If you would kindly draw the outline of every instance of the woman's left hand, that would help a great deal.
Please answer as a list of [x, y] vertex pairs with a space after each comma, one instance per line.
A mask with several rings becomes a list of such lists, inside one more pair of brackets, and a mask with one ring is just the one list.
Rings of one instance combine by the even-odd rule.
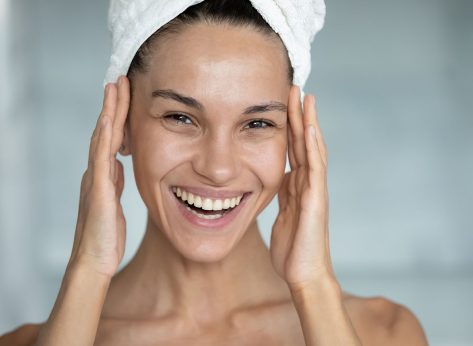
[[289, 96], [288, 115], [289, 120], [288, 133], [288, 153], [291, 171], [286, 173], [278, 194], [279, 208], [279, 213], [272, 230], [270, 249], [273, 266], [278, 273], [288, 284], [291, 290], [298, 290], [322, 280], [335, 278], [330, 257], [328, 231], [327, 153], [318, 122], [314, 97], [310, 95], [305, 96], [302, 109], [300, 98], [300, 90], [298, 86], [292, 85]]

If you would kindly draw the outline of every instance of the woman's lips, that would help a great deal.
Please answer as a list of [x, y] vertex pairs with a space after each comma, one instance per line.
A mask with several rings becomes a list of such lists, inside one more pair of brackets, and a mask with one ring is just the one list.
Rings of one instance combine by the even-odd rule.
[[[207, 212], [207, 216], [203, 211], [199, 213], [199, 207], [194, 211], [189, 207], [187, 203], [183, 201], [173, 193], [171, 188], [171, 193], [174, 198], [175, 204], [180, 213], [187, 221], [196, 226], [201, 228], [216, 229], [222, 229], [232, 222], [245, 205], [251, 192], [244, 193], [240, 203], [233, 208], [230, 209]], [[196, 215], [198, 214], [202, 214], [203, 216]]]

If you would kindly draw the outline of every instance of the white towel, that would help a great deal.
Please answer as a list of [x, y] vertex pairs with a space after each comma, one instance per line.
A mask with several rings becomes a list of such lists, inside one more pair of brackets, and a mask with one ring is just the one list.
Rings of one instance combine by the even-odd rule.
[[[104, 85], [109, 82], [115, 82], [119, 76], [126, 74], [133, 58], [139, 48], [154, 32], [193, 5], [200, 3], [205, 0], [111, 0], [109, 11], [109, 28], [112, 34], [112, 52], [109, 67], [104, 81]], [[294, 70], [293, 84], [299, 85], [301, 92], [301, 101], [304, 97], [303, 89], [311, 70], [311, 44], [316, 33], [323, 27], [325, 15], [325, 5], [324, 0], [250, 0], [253, 6], [262, 16], [275, 32], [279, 34], [288, 51], [289, 57]]]

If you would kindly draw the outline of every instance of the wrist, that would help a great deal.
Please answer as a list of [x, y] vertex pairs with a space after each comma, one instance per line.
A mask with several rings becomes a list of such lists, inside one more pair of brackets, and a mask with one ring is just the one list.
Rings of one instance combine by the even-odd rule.
[[108, 264], [100, 264], [93, 258], [91, 256], [84, 253], [76, 252], [75, 256], [71, 257], [67, 266], [66, 271], [76, 271], [84, 273], [87, 273], [98, 280], [104, 281], [111, 280], [111, 279], [116, 271], [116, 269]]
[[327, 275], [317, 279], [301, 283], [296, 283], [288, 284], [291, 294], [293, 299], [296, 304], [304, 304], [310, 301], [310, 302], [331, 297], [341, 300], [342, 296], [342, 291], [340, 285], [335, 277], [331, 275]]
[[98, 287], [107, 287], [111, 281], [113, 275], [106, 274], [99, 271], [88, 261], [84, 258], [77, 258], [70, 261], [67, 266], [65, 277], [66, 281], [74, 281], [81, 282], [85, 285], [90, 284], [88, 283], [98, 285]]
[[300, 320], [306, 345], [362, 345], [354, 329], [344, 303], [341, 287], [333, 275], [308, 282], [303, 285], [294, 285], [290, 287], [294, 305]]

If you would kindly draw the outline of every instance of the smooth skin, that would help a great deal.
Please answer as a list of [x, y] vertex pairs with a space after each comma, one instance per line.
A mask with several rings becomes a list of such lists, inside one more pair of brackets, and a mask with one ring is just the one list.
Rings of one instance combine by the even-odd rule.
[[[91, 140], [88, 167], [82, 179], [79, 213], [73, 248], [60, 291], [51, 315], [44, 324], [24, 326], [0, 338], [0, 345], [98, 345], [398, 345], [427, 345], [425, 335], [417, 319], [407, 308], [381, 297], [361, 298], [343, 292], [334, 274], [329, 248], [328, 223], [327, 150], [318, 121], [314, 96], [308, 94], [301, 105], [299, 87], [287, 84], [285, 73], [273, 73], [287, 70], [282, 43], [248, 29], [198, 24], [163, 43], [167, 49], [155, 50], [149, 72], [134, 77], [131, 99], [130, 80], [124, 77], [106, 87], [103, 107]], [[204, 232], [185, 222], [176, 210], [168, 187], [176, 185], [251, 191], [245, 206], [224, 232]], [[120, 202], [124, 184], [123, 165], [116, 159], [118, 153], [132, 156], [137, 187], [148, 210], [148, 222], [143, 240], [135, 256], [120, 272], [116, 273], [124, 254], [125, 220]], [[270, 249], [266, 248], [254, 219], [277, 193], [280, 211], [272, 230]], [[155, 89], [173, 89], [198, 100], [204, 108], [196, 109], [172, 99], [151, 96]], [[271, 100], [287, 105], [287, 110], [243, 115], [244, 108]], [[284, 173], [286, 150], [290, 159], [291, 172]], [[268, 128], [260, 119], [275, 125]], [[178, 112], [186, 117], [168, 116]]]

